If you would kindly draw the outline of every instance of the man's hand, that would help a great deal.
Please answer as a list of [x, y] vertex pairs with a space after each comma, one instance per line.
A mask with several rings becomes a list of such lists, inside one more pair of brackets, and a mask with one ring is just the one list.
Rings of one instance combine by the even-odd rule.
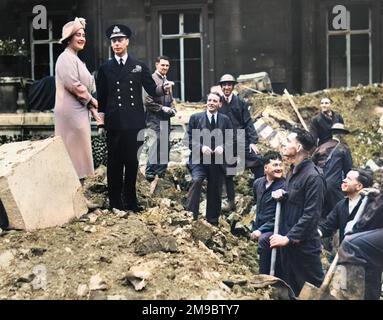
[[213, 153], [213, 151], [210, 147], [206, 146], [202, 146], [202, 149], [201, 150], [204, 155], [209, 155]]
[[173, 113], [172, 108], [166, 106], [162, 106], [162, 111], [163, 111], [168, 114]]
[[258, 154], [259, 151], [256, 145], [257, 144], [251, 144], [249, 145], [250, 151], [251, 152], [255, 152], [253, 153]]
[[169, 92], [171, 88], [175, 83], [172, 81], [168, 81], [166, 80], [163, 85], [163, 89], [165, 92]]
[[379, 194], [380, 192], [380, 190], [372, 187], [368, 188], [363, 188], [360, 193], [365, 196], [371, 193], [372, 194]]
[[250, 238], [253, 239], [258, 240], [262, 233], [258, 230], [256, 230], [254, 231], [250, 234]]
[[289, 241], [288, 237], [277, 234], [275, 234], [270, 237], [270, 247], [272, 248], [279, 247], [283, 247], [288, 245]]
[[218, 154], [219, 155], [223, 154], [224, 150], [222, 146], [217, 146], [214, 151], [214, 153]]
[[278, 201], [280, 201], [285, 197], [286, 193], [286, 191], [282, 189], [278, 189], [278, 190], [272, 192], [271, 194], [272, 198]]

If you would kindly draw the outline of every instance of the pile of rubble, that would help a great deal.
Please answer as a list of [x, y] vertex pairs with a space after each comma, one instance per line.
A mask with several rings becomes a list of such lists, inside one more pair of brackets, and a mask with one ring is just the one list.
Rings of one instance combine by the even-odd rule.
[[106, 209], [106, 186], [105, 167], [100, 167], [93, 178], [86, 180], [85, 191], [90, 213], [60, 227], [45, 229], [32, 232], [6, 231], [1, 234], [0, 249], [0, 299], [275, 299], [288, 298], [289, 291], [281, 281], [272, 277], [257, 275], [256, 244], [246, 237], [236, 236], [231, 232], [235, 227], [222, 218], [219, 228], [210, 225], [202, 219], [193, 222], [189, 212], [185, 211], [181, 204], [184, 191], [176, 189], [173, 181], [167, 178], [159, 180], [159, 185], [152, 197], [146, 197], [149, 185], [140, 174], [138, 185], [141, 201], [151, 208], [138, 215], [121, 211], [112, 212]]
[[[254, 218], [251, 174], [247, 171], [235, 177], [237, 192], [237, 211], [221, 217], [219, 227], [212, 226], [203, 220], [193, 221], [190, 213], [184, 210], [186, 194], [191, 182], [191, 177], [185, 166], [188, 150], [182, 143], [182, 137], [190, 114], [203, 109], [203, 104], [181, 106], [172, 124], [180, 129], [172, 133], [172, 150], [168, 172], [164, 179], [160, 179], [154, 194], [150, 194], [150, 186], [142, 174], [146, 161], [146, 146], [140, 160], [140, 171], [137, 184], [139, 200], [148, 209], [140, 214], [108, 210], [105, 166], [99, 166], [95, 176], [86, 180], [84, 190], [89, 212], [85, 215], [61, 226], [29, 232], [9, 230], [0, 232], [0, 299], [288, 299], [289, 290], [284, 283], [273, 277], [258, 275], [257, 244], [248, 238], [249, 226]], [[369, 159], [376, 165], [375, 178], [380, 183], [383, 179], [382, 117], [383, 111], [383, 89], [380, 85], [372, 86], [329, 90], [293, 97], [307, 125], [312, 116], [319, 112], [319, 99], [324, 96], [332, 97], [334, 109], [342, 114], [351, 133], [347, 138], [356, 166], [364, 166]], [[258, 94], [251, 90], [251, 83], [238, 83], [238, 93], [249, 102], [260, 140], [259, 147], [262, 153], [270, 149], [276, 148], [287, 132], [300, 122], [286, 97], [269, 94]], [[199, 210], [203, 213], [207, 202], [203, 199]]]

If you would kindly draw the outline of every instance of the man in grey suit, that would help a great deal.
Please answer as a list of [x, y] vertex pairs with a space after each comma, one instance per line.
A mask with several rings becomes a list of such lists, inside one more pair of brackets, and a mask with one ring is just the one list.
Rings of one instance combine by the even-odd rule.
[[[146, 179], [150, 182], [154, 180], [156, 175], [159, 177], [163, 177], [167, 168], [167, 164], [169, 156], [169, 152], [170, 118], [176, 114], [176, 110], [174, 101], [171, 90], [164, 95], [159, 97], [147, 96], [145, 100], [146, 114], [146, 126], [155, 132], [155, 141], [153, 141], [149, 148], [149, 156], [146, 168]], [[156, 84], [161, 86], [168, 81], [166, 77], [170, 67], [169, 58], [165, 56], [158, 56], [155, 63], [156, 69], [152, 76]]]

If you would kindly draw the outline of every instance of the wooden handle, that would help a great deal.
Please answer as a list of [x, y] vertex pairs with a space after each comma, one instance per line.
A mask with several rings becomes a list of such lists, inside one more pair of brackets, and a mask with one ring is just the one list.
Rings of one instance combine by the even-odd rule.
[[284, 92], [290, 103], [298, 117], [302, 125], [306, 131], [309, 131], [307, 126], [304, 120], [298, 110], [298, 109], [295, 104], [291, 96], [287, 90], [288, 89], [284, 89]]
[[[281, 203], [278, 201], [277, 201], [275, 217], [274, 230], [274, 234], [278, 234], [279, 232], [279, 225], [281, 209]], [[270, 275], [274, 276], [275, 274], [275, 268], [276, 258], [277, 248], [273, 248], [272, 250], [271, 257], [270, 271]]]

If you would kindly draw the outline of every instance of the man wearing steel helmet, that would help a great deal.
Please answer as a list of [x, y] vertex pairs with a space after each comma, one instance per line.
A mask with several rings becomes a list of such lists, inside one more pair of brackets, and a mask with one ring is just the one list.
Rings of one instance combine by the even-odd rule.
[[[261, 177], [263, 174], [263, 169], [257, 155], [258, 151], [256, 145], [258, 141], [258, 137], [246, 103], [236, 95], [233, 94], [234, 87], [237, 82], [235, 78], [230, 74], [224, 74], [218, 81], [224, 96], [222, 106], [218, 111], [228, 116], [232, 122], [234, 130], [234, 139], [237, 140], [236, 135], [236, 129], [245, 129], [245, 163], [246, 167], [250, 167], [255, 174], [255, 178]], [[229, 207], [224, 209], [230, 211], [235, 209], [235, 195], [233, 175], [227, 175], [225, 181], [226, 189], [229, 205]], [[236, 145], [238, 141], [234, 141], [234, 153], [238, 147]]]

